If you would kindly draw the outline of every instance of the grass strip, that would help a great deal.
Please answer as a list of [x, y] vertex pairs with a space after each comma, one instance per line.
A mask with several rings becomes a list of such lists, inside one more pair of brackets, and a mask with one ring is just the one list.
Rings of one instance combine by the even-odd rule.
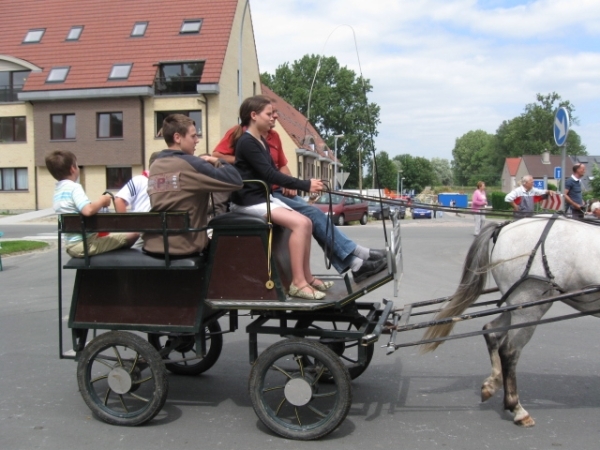
[[9, 255], [12, 253], [16, 253], [30, 251], [48, 247], [49, 244], [45, 242], [33, 241], [18, 241], [10, 241], [0, 242], [1, 247], [0, 250], [0, 255]]

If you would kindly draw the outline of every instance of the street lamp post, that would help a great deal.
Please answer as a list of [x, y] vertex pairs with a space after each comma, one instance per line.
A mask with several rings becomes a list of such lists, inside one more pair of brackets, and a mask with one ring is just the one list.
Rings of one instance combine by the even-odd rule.
[[243, 64], [242, 53], [242, 49], [244, 26], [244, 21], [245, 17], [249, 4], [249, 0], [246, 0], [241, 20], [240, 35], [238, 53], [238, 59], [239, 57], [238, 64], [238, 90], [239, 104], [241, 104], [243, 100], [242, 78]]
[[396, 191], [397, 195], [400, 195], [401, 193], [400, 183], [400, 179], [402, 172], [402, 170], [398, 170], [397, 173], [397, 187]]
[[338, 135], [334, 135], [334, 171], [333, 188], [334, 192], [337, 188], [337, 140], [344, 137], [344, 134], [340, 134]]
[[403, 190], [403, 180], [406, 178], [402, 177], [400, 180], [400, 190], [402, 196]]

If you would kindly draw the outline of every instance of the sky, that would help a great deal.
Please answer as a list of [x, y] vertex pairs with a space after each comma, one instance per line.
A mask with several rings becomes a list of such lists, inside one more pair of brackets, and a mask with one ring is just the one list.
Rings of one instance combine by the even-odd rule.
[[451, 159], [455, 140], [470, 130], [481, 129], [493, 134], [502, 122], [520, 115], [526, 104], [535, 102], [537, 93], [547, 94], [554, 91], [575, 105], [579, 125], [572, 126], [591, 155], [600, 155], [600, 0], [480, 0], [250, 0], [260, 71], [273, 73], [280, 64], [296, 61], [306, 54], [319, 54], [336, 57], [339, 63], [368, 78], [374, 87], [368, 99], [381, 107], [379, 133], [375, 141], [377, 151], [385, 150], [392, 156], [400, 154]]

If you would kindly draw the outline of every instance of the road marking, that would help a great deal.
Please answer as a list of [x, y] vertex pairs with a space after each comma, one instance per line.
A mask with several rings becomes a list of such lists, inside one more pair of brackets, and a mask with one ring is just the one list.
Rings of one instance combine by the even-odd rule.
[[46, 240], [57, 240], [58, 238], [58, 234], [56, 233], [39, 233], [39, 234], [31, 236], [24, 236], [24, 237], [20, 239]]

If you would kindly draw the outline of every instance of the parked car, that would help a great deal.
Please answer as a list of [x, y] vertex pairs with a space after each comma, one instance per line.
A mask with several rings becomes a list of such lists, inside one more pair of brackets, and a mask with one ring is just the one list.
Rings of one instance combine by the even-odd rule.
[[377, 201], [369, 201], [368, 204], [368, 211], [370, 216], [377, 220], [381, 220], [382, 218], [389, 219], [390, 217], [390, 206], [384, 203], [382, 209], [381, 203]]
[[398, 212], [398, 218], [401, 219], [405, 219], [406, 209], [407, 208], [403, 205], [397, 204], [391, 204], [390, 207], [390, 211], [391, 215], [396, 214], [394, 213]]
[[413, 219], [422, 218], [427, 218], [431, 219], [432, 217], [432, 210], [416, 207], [417, 208], [413, 208], [412, 213]]
[[330, 196], [331, 200], [333, 217], [332, 218], [334, 223], [339, 226], [345, 225], [348, 222], [355, 220], [359, 220], [362, 225], [366, 224], [368, 220], [368, 203], [357, 198], [345, 197], [341, 195], [326, 193], [317, 199], [314, 205], [326, 214], [329, 214]]

